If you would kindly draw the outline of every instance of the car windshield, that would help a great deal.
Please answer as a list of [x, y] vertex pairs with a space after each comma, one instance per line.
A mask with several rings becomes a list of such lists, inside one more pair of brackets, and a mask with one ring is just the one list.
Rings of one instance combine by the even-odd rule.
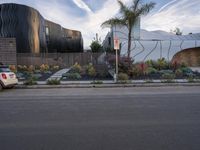
[[0, 72], [11, 72], [9, 68], [7, 67], [0, 67]]

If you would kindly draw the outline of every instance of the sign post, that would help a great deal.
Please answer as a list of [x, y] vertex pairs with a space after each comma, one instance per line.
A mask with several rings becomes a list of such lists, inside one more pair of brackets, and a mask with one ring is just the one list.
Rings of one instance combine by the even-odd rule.
[[120, 48], [120, 43], [119, 45], [120, 42], [118, 38], [116, 36], [114, 39], [114, 48], [116, 52], [116, 67], [114, 77], [114, 81], [116, 84], [118, 77], [118, 51]]

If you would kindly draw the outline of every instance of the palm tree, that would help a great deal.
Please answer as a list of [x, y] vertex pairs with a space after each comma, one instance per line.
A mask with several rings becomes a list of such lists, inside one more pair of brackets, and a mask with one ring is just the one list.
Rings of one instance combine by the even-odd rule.
[[132, 31], [133, 27], [137, 22], [142, 15], [146, 15], [154, 8], [155, 4], [154, 2], [151, 2], [143, 4], [142, 1], [143, 0], [133, 0], [132, 5], [130, 6], [126, 6], [122, 1], [118, 0], [117, 0], [120, 6], [120, 12], [121, 16], [119, 17], [112, 18], [102, 23], [101, 27], [105, 27], [112, 26], [110, 27], [117, 25], [126, 26], [128, 30], [128, 48], [127, 50], [128, 58], [130, 58], [131, 48]]

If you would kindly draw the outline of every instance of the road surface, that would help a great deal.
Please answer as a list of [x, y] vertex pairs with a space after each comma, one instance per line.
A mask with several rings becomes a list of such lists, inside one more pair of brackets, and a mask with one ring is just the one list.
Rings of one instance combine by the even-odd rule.
[[138, 88], [105, 88], [59, 89], [18, 89], [6, 90], [0, 93], [0, 149], [3, 150], [200, 150], [200, 87], [168, 87]]

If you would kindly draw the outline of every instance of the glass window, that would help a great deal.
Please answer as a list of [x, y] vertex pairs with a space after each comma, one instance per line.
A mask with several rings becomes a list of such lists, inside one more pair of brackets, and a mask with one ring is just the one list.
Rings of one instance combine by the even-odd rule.
[[45, 31], [45, 32], [48, 37], [49, 33], [49, 28], [47, 27], [46, 26]]
[[0, 72], [11, 72], [9, 68], [5, 67], [0, 67]]

